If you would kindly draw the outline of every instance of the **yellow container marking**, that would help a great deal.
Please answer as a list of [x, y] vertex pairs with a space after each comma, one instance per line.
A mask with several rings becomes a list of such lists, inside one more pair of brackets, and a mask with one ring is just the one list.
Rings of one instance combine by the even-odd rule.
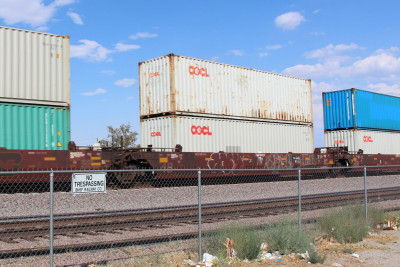
[[353, 158], [353, 161], [357, 161], [357, 158]]
[[310, 160], [310, 158], [306, 157], [305, 160]]
[[44, 157], [44, 160], [47, 161], [56, 161], [56, 157]]
[[58, 136], [61, 136], [61, 132], [59, 130], [57, 133]]
[[333, 160], [329, 160], [329, 164], [333, 164], [334, 163]]
[[168, 158], [167, 157], [163, 157], [159, 159], [159, 162], [162, 163], [168, 163]]
[[214, 159], [210, 158], [205, 158], [206, 161], [212, 161]]
[[91, 163], [91, 166], [101, 166], [101, 163], [97, 162], [95, 163]]
[[57, 146], [57, 147], [61, 147], [61, 145], [62, 147], [61, 142], [58, 141]]
[[101, 160], [101, 157], [91, 157], [91, 160]]
[[286, 158], [281, 158], [282, 161], [286, 161]]
[[243, 161], [249, 161], [251, 159], [247, 158], [243, 158]]
[[374, 158], [374, 160], [377, 160], [377, 158]]
[[31, 164], [27, 166], [29, 167], [27, 168], [35, 168], [37, 166], [33, 164]]

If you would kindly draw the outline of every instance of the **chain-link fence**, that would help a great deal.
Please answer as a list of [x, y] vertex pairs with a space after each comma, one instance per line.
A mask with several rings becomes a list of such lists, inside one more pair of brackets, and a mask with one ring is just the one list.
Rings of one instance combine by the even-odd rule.
[[365, 206], [365, 215], [368, 216], [366, 206], [372, 204], [387, 210], [400, 208], [400, 166], [377, 167], [256, 170], [245, 169], [195, 170], [151, 170], [51, 171], [0, 172], [0, 265], [46, 266], [53, 264], [57, 266], [115, 262], [170, 251], [192, 251], [194, 259], [198, 259], [204, 250], [203, 235], [234, 224], [256, 226], [277, 223], [289, 218], [298, 221], [300, 226], [321, 217], [329, 208], [357, 203]]

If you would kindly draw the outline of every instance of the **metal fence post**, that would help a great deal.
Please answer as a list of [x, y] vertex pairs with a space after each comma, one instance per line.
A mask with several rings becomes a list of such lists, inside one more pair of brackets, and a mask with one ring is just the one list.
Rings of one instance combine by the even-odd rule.
[[51, 168], [50, 179], [50, 246], [49, 251], [50, 249], [50, 267], [53, 267], [53, 203], [54, 197], [53, 199], [54, 187], [54, 174], [52, 169]]
[[301, 231], [301, 169], [298, 169], [298, 206], [299, 204], [298, 208], [298, 212], [299, 228], [299, 234]]
[[368, 217], [368, 212], [367, 195], [367, 177], [366, 166], [364, 166], [364, 187], [365, 203], [365, 217], [367, 223]]
[[198, 173], [198, 233], [199, 231], [198, 236], [199, 241], [198, 243], [199, 249], [198, 247], [199, 261], [203, 260], [202, 259], [202, 240], [202, 236], [201, 211], [201, 172], [199, 168]]

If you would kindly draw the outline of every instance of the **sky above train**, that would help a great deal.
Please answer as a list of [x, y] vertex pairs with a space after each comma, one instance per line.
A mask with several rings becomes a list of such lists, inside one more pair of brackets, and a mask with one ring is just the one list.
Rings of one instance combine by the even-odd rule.
[[305, 0], [301, 1], [289, 0], [204, 0], [200, 1], [168, 0], [127, 1], [85, 0], [0, 0], [0, 25], [71, 36], [71, 138], [78, 145], [93, 145], [97, 139], [107, 138], [107, 125], [115, 127], [129, 123], [140, 133], [138, 62], [172, 53], [180, 55], [305, 78], [312, 80], [315, 146], [324, 146], [323, 127], [322, 92], [353, 88], [400, 96], [400, 1], [394, 0], [373, 1], [357, 0]]

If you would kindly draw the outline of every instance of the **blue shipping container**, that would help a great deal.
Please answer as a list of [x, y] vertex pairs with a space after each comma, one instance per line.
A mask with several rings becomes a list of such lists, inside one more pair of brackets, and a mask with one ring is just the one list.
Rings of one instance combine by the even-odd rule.
[[326, 130], [351, 129], [365, 129], [391, 131], [400, 131], [400, 98], [356, 89], [352, 88], [352, 89], [323, 93], [324, 126]]

